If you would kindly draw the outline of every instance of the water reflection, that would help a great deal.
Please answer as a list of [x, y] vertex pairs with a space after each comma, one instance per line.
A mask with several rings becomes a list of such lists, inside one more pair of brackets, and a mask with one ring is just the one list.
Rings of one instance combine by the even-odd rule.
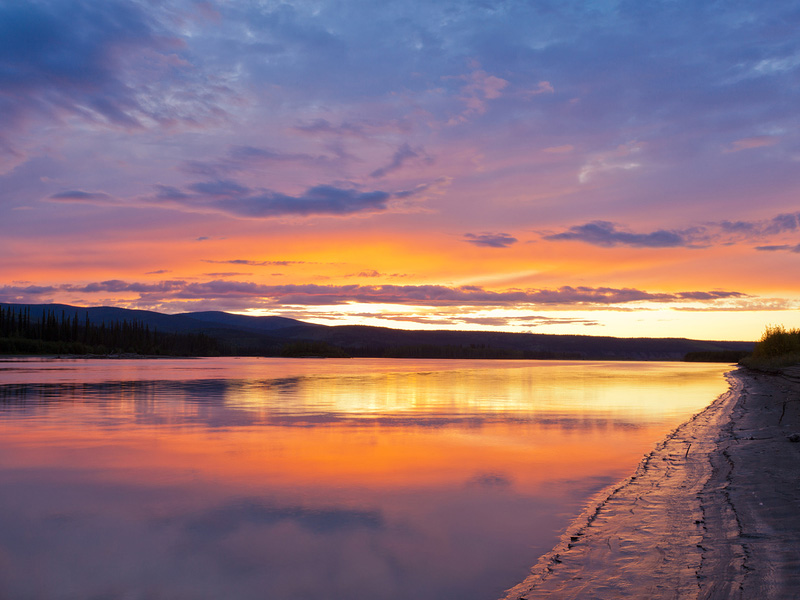
[[438, 361], [211, 359], [207, 360], [0, 362], [0, 598], [311, 598], [492, 598], [524, 576], [590, 494], [626, 475], [661, 436], [724, 390], [723, 367], [707, 365]]

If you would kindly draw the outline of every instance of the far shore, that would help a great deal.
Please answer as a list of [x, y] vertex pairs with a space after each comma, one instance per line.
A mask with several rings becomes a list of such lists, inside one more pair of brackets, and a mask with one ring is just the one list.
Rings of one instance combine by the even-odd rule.
[[729, 373], [730, 390], [663, 440], [640, 464], [633, 476], [599, 494], [567, 530], [558, 545], [534, 566], [529, 577], [507, 593], [503, 600], [606, 600], [616, 598], [783, 600], [800, 598], [800, 367], [792, 367], [773, 374], [740, 368]]
[[198, 356], [160, 355], [147, 355], [132, 353], [118, 353], [114, 354], [52, 354], [48, 355], [42, 354], [25, 355], [21, 354], [17, 355], [10, 355], [0, 354], [0, 362], [5, 361], [38, 359], [45, 360], [95, 360], [100, 359], [104, 360], [155, 359], [180, 359], [185, 360], [203, 358]]
[[81, 354], [6, 354], [0, 353], [0, 361], [8, 360], [33, 359], [55, 360], [60, 359], [70, 360], [85, 359], [191, 359], [214, 358], [273, 358], [296, 359], [371, 359], [375, 358], [397, 360], [429, 360], [486, 361], [541, 362], [555, 361], [560, 362], [636, 362], [647, 363], [656, 362], [687, 363], [736, 364], [730, 359], [688, 360], [684, 358], [677, 358], [639, 359], [626, 357], [616, 358], [500, 358], [470, 357], [458, 358], [423, 356], [418, 357], [404, 356], [391, 357], [387, 356], [359, 356], [287, 355], [227, 354], [210, 356], [196, 355], [144, 354], [133, 353]]

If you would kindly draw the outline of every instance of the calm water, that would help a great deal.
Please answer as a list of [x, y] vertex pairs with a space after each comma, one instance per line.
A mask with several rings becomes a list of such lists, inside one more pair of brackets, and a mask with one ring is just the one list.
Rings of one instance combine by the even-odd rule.
[[227, 358], [190, 360], [36, 360], [0, 362], [0, 598], [4, 600], [167, 599], [344, 599], [491, 600], [522, 579], [593, 493], [630, 473], [641, 458], [665, 434], [727, 389], [723, 375], [728, 366], [668, 363], [593, 363], [352, 359], [344, 360]]

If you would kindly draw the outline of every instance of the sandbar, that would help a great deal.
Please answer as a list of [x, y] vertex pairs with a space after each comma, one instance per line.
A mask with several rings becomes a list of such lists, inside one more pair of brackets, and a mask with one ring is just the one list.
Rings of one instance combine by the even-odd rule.
[[775, 374], [765, 374], [740, 368], [727, 374], [730, 389], [660, 442], [629, 478], [597, 495], [570, 526], [552, 551], [541, 557], [524, 581], [508, 591], [503, 600], [605, 600], [624, 598], [687, 600], [771, 600], [800, 599], [800, 366]]

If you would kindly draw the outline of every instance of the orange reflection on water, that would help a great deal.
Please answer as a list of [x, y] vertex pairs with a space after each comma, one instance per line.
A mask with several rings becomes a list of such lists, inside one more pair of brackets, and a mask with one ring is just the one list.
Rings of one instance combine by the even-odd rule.
[[414, 488], [463, 484], [485, 473], [507, 473], [519, 492], [534, 493], [558, 480], [591, 477], [601, 471], [623, 473], [631, 469], [632, 460], [648, 450], [663, 427], [619, 427], [599, 425], [577, 431], [541, 425], [511, 426], [501, 423], [486, 423], [471, 431], [450, 427], [432, 430], [418, 427], [402, 428], [379, 425], [351, 426], [327, 426], [316, 428], [242, 428], [219, 435], [206, 431], [189, 430], [167, 431], [159, 428], [123, 434], [113, 429], [88, 431], [80, 427], [35, 432], [23, 424], [2, 427], [4, 452], [0, 459], [0, 468], [55, 468], [112, 469], [106, 476], [138, 480], [193, 477], [240, 488], [257, 487], [265, 483], [299, 487], [366, 485], [387, 488]]
[[[658, 439], [725, 390], [724, 366], [653, 363], [551, 363], [440, 361], [211, 359], [202, 361], [83, 361], [0, 363], [0, 533], [0, 597], [50, 598], [63, 589], [66, 568], [73, 599], [144, 588], [146, 582], [160, 582], [155, 592], [165, 597], [219, 598], [234, 591], [237, 599], [262, 598], [265, 590], [280, 590], [271, 597], [488, 598], [520, 579], [591, 494], [628, 474]], [[22, 573], [44, 572], [34, 587]], [[16, 539], [42, 540], [27, 542], [23, 553]]]

